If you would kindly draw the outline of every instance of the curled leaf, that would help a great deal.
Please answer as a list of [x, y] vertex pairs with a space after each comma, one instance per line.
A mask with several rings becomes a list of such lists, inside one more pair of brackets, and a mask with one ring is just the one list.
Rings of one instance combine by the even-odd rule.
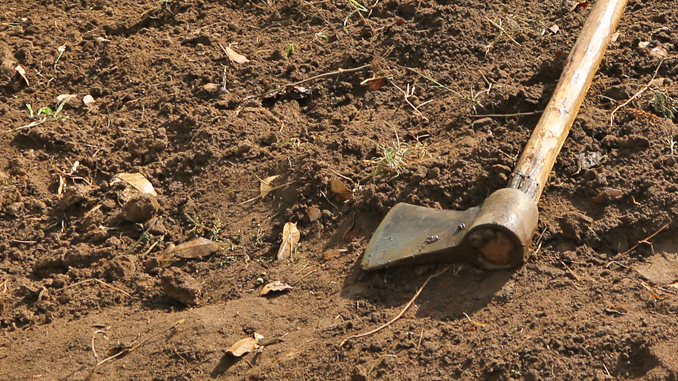
[[387, 81], [387, 79], [382, 77], [378, 78], [373, 77], [365, 80], [361, 82], [361, 85], [365, 85], [367, 84], [371, 90], [377, 90], [386, 85]]
[[244, 64], [249, 62], [251, 61], [244, 56], [236, 52], [232, 49], [229, 47], [225, 47], [224, 50], [231, 61], [237, 64]]
[[335, 199], [339, 202], [343, 202], [347, 201], [351, 198], [353, 194], [343, 182], [337, 178], [333, 178], [330, 182], [331, 191], [334, 195]]
[[226, 353], [231, 355], [235, 357], [240, 357], [244, 355], [253, 351], [254, 350], [259, 348], [256, 338], [250, 337], [240, 340], [232, 345]]
[[279, 175], [275, 175], [273, 176], [269, 176], [262, 180], [260, 180], [260, 196], [262, 199], [266, 196], [272, 191], [276, 189], [276, 187], [273, 187], [271, 184], [275, 179], [279, 177]]
[[279, 292], [291, 289], [294, 287], [280, 281], [274, 281], [265, 285], [260, 292], [260, 295], [263, 296], [268, 294], [271, 292]]
[[154, 196], [158, 195], [150, 182], [143, 174], [139, 173], [120, 173], [115, 175], [111, 181], [111, 185], [118, 181], [122, 181], [128, 184], [142, 193], [147, 194]]
[[288, 259], [292, 259], [297, 245], [299, 241], [300, 237], [300, 232], [298, 228], [296, 223], [289, 222], [284, 225], [283, 232], [283, 240], [279, 249], [277, 256], [278, 260]]
[[17, 65], [14, 70], [23, 78], [26, 83], [27, 86], [30, 86], [30, 83], [26, 76], [26, 72], [24, 68], [20, 65]]
[[220, 249], [220, 244], [206, 238], [198, 237], [184, 243], [177, 245], [171, 253], [178, 258], [201, 258], [214, 253]]

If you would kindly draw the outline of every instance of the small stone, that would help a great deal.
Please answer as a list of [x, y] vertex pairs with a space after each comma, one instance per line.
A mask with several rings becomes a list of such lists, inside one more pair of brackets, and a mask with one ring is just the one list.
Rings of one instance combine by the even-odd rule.
[[197, 300], [201, 287], [200, 283], [194, 278], [177, 269], [167, 269], [164, 273], [161, 279], [161, 285], [163, 290], [167, 296], [184, 304], [189, 305], [193, 305], [197, 304]]
[[477, 120], [473, 123], [473, 125], [479, 127], [483, 127], [492, 125], [493, 121], [493, 119], [489, 117], [485, 117]]
[[210, 93], [214, 93], [218, 91], [219, 89], [219, 85], [215, 83], [208, 83], [204, 85], [203, 85], [202, 89], [207, 92]]
[[127, 221], [134, 222], [144, 222], [152, 218], [157, 213], [160, 208], [156, 199], [150, 195], [142, 194], [131, 199], [122, 207], [122, 218]]

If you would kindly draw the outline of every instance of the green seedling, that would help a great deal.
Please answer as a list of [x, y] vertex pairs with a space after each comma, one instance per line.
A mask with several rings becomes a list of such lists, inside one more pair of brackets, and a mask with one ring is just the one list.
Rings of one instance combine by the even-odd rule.
[[289, 57], [293, 54], [296, 53], [296, 46], [293, 44], [289, 44], [289, 45], [284, 51], [286, 56]]
[[409, 171], [408, 168], [411, 164], [430, 156], [430, 154], [424, 145], [418, 141], [412, 144], [404, 142], [400, 142], [398, 136], [391, 146], [384, 146], [377, 144], [377, 146], [381, 152], [382, 156], [366, 161], [369, 166], [373, 167], [372, 171], [363, 181], [376, 176], [396, 173], [389, 180], [389, 181]]
[[319, 32], [315, 34], [316, 37], [324, 40], [328, 40], [329, 38], [329, 37], [326, 33], [322, 32]]
[[193, 217], [186, 213], [183, 214], [189, 221], [189, 226], [190, 230], [186, 234], [191, 235], [198, 237], [203, 237], [217, 242], [221, 242], [220, 237], [222, 230], [223, 226], [220, 219], [215, 219], [215, 221], [210, 224], [206, 224], [200, 221], [200, 220], [197, 216], [193, 216]]
[[353, 15], [359, 12], [368, 13], [371, 11], [360, 3], [356, 0], [349, 0], [352, 5], [353, 5], [355, 9], [350, 12], [346, 17], [343, 24], [343, 30], [348, 33], [347, 30], [347, 26], [348, 22]]
[[654, 99], [649, 103], [651, 103], [655, 112], [666, 118], [670, 119], [674, 119], [678, 114], [678, 101], [667, 94], [666, 94], [665, 90], [656, 87], [653, 91]]

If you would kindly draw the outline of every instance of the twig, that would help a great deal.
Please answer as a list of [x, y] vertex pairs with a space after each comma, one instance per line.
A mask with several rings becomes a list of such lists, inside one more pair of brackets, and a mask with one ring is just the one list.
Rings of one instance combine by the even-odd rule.
[[185, 321], [185, 319], [181, 319], [175, 323], [172, 327], [161, 331], [156, 334], [149, 337], [141, 342], [137, 342], [127, 348], [124, 348], [114, 355], [108, 357], [100, 362], [96, 363], [85, 380], [90, 380], [93, 375], [98, 368], [105, 363], [114, 359], [128, 354], [134, 351], [168, 331], [176, 331], [179, 325], [183, 324]]
[[401, 317], [404, 315], [404, 314], [410, 307], [421, 293], [431, 279], [440, 275], [447, 271], [452, 265], [448, 265], [441, 271], [428, 277], [427, 279], [421, 287], [415, 294], [412, 298], [405, 306], [398, 315], [386, 323], [368, 332], [360, 334], [350, 336], [345, 339], [340, 343], [340, 348], [349, 340], [368, 336], [372, 335], [391, 325]]
[[66, 287], [64, 287], [64, 290], [81, 284], [93, 282], [97, 282], [105, 286], [118, 291], [126, 295], [131, 298], [133, 296], [132, 295], [125, 291], [121, 289], [111, 285], [99, 279], [93, 278], [85, 280], [73, 284]]
[[354, 72], [362, 70], [371, 67], [371, 64], [367, 64], [359, 67], [347, 69], [343, 69], [341, 68], [337, 70], [330, 72], [325, 73], [308, 78], [297, 82], [284, 85], [283, 87], [293, 86], [297, 86], [307, 82], [322, 78], [340, 74]]
[[317, 271], [318, 271], [318, 268], [317, 268], [313, 270], [304, 275], [297, 280], [291, 284], [290, 285], [290, 286], [294, 286], [295, 285], [308, 276], [312, 274]]
[[622, 253], [616, 255], [612, 258], [613, 260], [625, 255], [626, 254], [634, 250], [642, 243], [649, 243], [648, 240], [653, 238], [657, 235], [664, 230], [669, 227], [669, 223], [666, 223], [666, 224], [646, 238], [640, 241], [632, 247], [626, 251]]
[[496, 27], [507, 37], [513, 42], [517, 45], [520, 46], [520, 43], [519, 43], [512, 37], [510, 35], [501, 25], [496, 23], [487, 17], [485, 17], [486, 19]]
[[417, 346], [416, 347], [417, 351], [418, 351], [421, 345], [423, 339], [424, 329], [422, 329], [418, 342]]
[[581, 278], [568, 266], [562, 261], [559, 262], [566, 268], [566, 269], [576, 280], [581, 282]]
[[653, 75], [649, 82], [640, 90], [637, 92], [630, 98], [620, 105], [615, 108], [612, 112], [610, 118], [610, 126], [614, 125], [614, 115], [618, 110], [632, 102], [635, 99], [644, 93], [652, 84], [657, 75], [660, 68], [664, 61], [663, 59], [659, 64], [655, 70]]
[[538, 115], [544, 112], [544, 110], [538, 110], [540, 111], [527, 112], [523, 112], [507, 114], [481, 114], [469, 115], [469, 117], [474, 118], [495, 117], [505, 117], [503, 118], [514, 117], [525, 116]]

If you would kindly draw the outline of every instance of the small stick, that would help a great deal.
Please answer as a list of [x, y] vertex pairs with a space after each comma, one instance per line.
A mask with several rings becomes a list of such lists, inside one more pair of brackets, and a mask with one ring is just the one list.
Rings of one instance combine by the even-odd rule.
[[297, 280], [291, 284], [290, 285], [290, 286], [294, 286], [295, 285], [308, 276], [312, 274], [317, 271], [318, 271], [318, 268], [317, 268], [313, 270], [304, 275]]
[[99, 362], [94, 366], [85, 380], [90, 380], [93, 375], [98, 368], [105, 363], [109, 361], [122, 356], [130, 353], [143, 346], [152, 340], [162, 335], [167, 331], [176, 331], [179, 325], [185, 322], [185, 319], [181, 319], [175, 323], [172, 327], [161, 331], [156, 334], [149, 337], [145, 341], [135, 343], [128, 348], [124, 348], [120, 350], [117, 354], [110, 356], [103, 360]]
[[611, 259], [615, 259], [622, 256], [634, 250], [642, 243], [649, 243], [648, 240], [653, 238], [657, 235], [664, 230], [669, 227], [669, 223], [666, 223], [666, 224], [646, 238], [640, 241], [635, 245], [626, 251], [622, 253], [618, 254]]
[[104, 282], [99, 279], [92, 278], [75, 283], [66, 287], [63, 288], [66, 289], [82, 284], [96, 281], [103, 285], [115, 290], [116, 290], [126, 295], [131, 298], [133, 296], [132, 295], [125, 291], [121, 289]]
[[359, 71], [371, 67], [371, 64], [367, 64], [356, 68], [344, 69], [340, 68], [340, 69], [330, 72], [325, 73], [308, 78], [297, 82], [284, 85], [283, 87], [291, 86], [295, 86], [318, 79], [339, 74], [346, 73], [354, 72]]
[[520, 43], [519, 43], [509, 35], [509, 34], [501, 25], [496, 23], [487, 17], [485, 17], [486, 19], [496, 27], [507, 37], [513, 42], [519, 46], [520, 46]]
[[469, 117], [474, 118], [495, 117], [503, 117], [505, 118], [512, 117], [527, 116], [543, 114], [544, 110], [540, 110], [538, 111], [526, 112], [522, 112], [507, 114], [482, 114], [468, 115]]
[[581, 282], [581, 278], [568, 266], [562, 261], [559, 262], [567, 269], [567, 270], [571, 275], [575, 277], [576, 280]]
[[418, 342], [417, 347], [416, 346], [417, 351], [418, 351], [421, 345], [421, 343], [423, 339], [424, 329], [422, 329]]
[[620, 105], [615, 108], [612, 112], [610, 118], [610, 126], [614, 125], [614, 115], [618, 110], [627, 105], [635, 99], [644, 93], [652, 84], [658, 73], [659, 69], [665, 60], [662, 60], [657, 67], [651, 79], [642, 89], [637, 92], [630, 98]]
[[431, 279], [440, 275], [447, 271], [451, 266], [447, 265], [443, 270], [436, 274], [429, 276], [422, 286], [415, 294], [412, 298], [405, 306], [398, 315], [386, 323], [380, 326], [375, 329], [365, 333], [349, 336], [340, 343], [341, 348], [349, 340], [369, 336], [374, 334], [389, 326], [399, 319], [410, 307], [421, 293], [425, 287]]

